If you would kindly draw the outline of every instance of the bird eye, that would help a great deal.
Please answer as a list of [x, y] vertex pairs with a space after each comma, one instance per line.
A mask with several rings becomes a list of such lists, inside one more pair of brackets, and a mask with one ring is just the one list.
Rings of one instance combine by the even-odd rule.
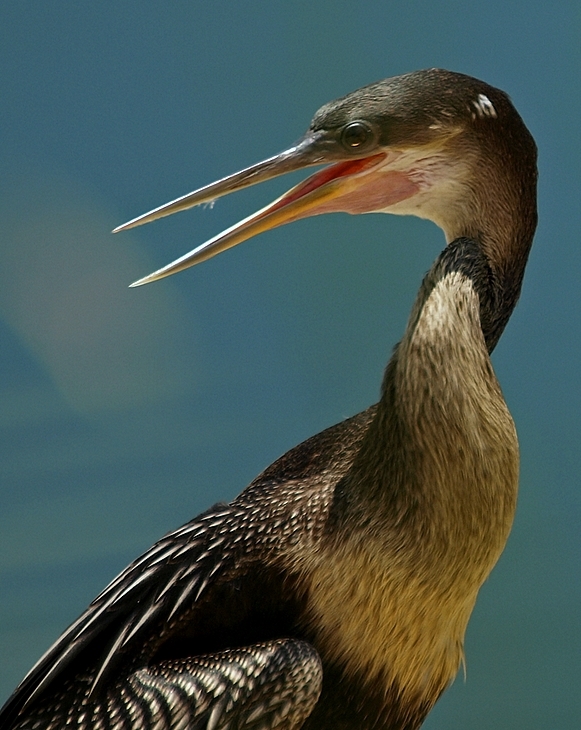
[[365, 147], [373, 138], [373, 133], [370, 127], [362, 121], [356, 121], [345, 126], [341, 134], [341, 140], [344, 147], [348, 149], [356, 150]]

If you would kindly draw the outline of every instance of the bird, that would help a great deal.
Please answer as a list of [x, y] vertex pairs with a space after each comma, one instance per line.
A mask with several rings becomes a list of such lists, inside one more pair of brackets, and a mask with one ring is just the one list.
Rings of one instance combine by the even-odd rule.
[[378, 403], [294, 447], [265, 470], [231, 502], [217, 504], [164, 537], [118, 575], [33, 667], [0, 711], [0, 726], [6, 730], [53, 730], [63, 727], [111, 730], [239, 730], [416, 730], [464, 664], [464, 634], [479, 591], [503, 550], [515, 513], [519, 467], [518, 436], [489, 359], [518, 300], [536, 225], [536, 143], [506, 93], [469, 75], [429, 68], [373, 83], [320, 107], [303, 137], [283, 152], [175, 200], [115, 229], [126, 230], [291, 171], [320, 167], [269, 205], [133, 285], [144, 285], [197, 264], [261, 232], [306, 217], [333, 212], [411, 214], [435, 222], [445, 233], [446, 245], [424, 277], [403, 335], [385, 368]]

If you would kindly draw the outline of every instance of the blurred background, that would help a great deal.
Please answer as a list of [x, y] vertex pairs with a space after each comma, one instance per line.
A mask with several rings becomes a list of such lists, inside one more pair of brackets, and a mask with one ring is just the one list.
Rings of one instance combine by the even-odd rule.
[[403, 329], [421, 278], [445, 243], [441, 232], [429, 222], [385, 216], [324, 216], [272, 231], [186, 273], [136, 291], [126, 285], [180, 255], [267, 202], [299, 178], [281, 179], [114, 238], [109, 230], [129, 218], [285, 148], [303, 133], [317, 107], [366, 83], [419, 68], [438, 66], [474, 75], [508, 91], [538, 142], [540, 153], [540, 222], [519, 304], [494, 355], [495, 368], [518, 427], [522, 451], [521, 493], [515, 527], [504, 555], [482, 592], [467, 634], [467, 679], [460, 676], [424, 725], [431, 730], [577, 728], [581, 722], [579, 485], [580, 401], [580, 183], [579, 4], [572, 0], [483, 3], [373, 0], [276, 3], [266, 1], [128, 1], [121, 3], [3, 3], [0, 12], [0, 534], [0, 701], [4, 700], [31, 665], [114, 575], [155, 540], [216, 501], [230, 499], [277, 456], [306, 437], [376, 401], [383, 368]]

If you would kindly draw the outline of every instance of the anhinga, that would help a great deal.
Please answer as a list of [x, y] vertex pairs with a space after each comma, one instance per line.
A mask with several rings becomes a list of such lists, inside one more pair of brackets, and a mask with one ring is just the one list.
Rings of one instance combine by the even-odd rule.
[[463, 657], [463, 635], [479, 589], [501, 553], [513, 520], [518, 480], [518, 445], [514, 427], [489, 358], [516, 304], [536, 223], [536, 146], [506, 94], [474, 78], [441, 70], [423, 70], [372, 84], [320, 108], [303, 138], [287, 151], [157, 209], [119, 228], [129, 228], [293, 170], [330, 163], [262, 210], [137, 284], [147, 283], [190, 266], [269, 228], [301, 218], [333, 211], [412, 214], [435, 221], [445, 232], [447, 243], [423, 281], [403, 337], [387, 366], [378, 404], [306, 441], [276, 461], [230, 504], [218, 504], [165, 537], [114, 579], [27, 675], [0, 713], [3, 730], [66, 728], [257, 730], [410, 730], [418, 727], [457, 671]]

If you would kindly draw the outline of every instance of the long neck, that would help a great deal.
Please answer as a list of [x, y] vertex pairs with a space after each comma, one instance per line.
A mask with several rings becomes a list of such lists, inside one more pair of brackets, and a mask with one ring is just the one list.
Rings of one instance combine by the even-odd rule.
[[[362, 644], [355, 654], [369, 664], [370, 677], [386, 672], [404, 708], [425, 712], [455, 674], [461, 660], [464, 631], [478, 591], [502, 551], [513, 519], [518, 479], [518, 448], [514, 426], [493, 372], [489, 355], [511, 311], [502, 301], [494, 272], [480, 246], [469, 239], [457, 239], [445, 249], [425, 278], [405, 334], [388, 365], [376, 414], [350, 472], [335, 489], [331, 517], [335, 529], [331, 531], [339, 550], [354, 563], [359, 582], [369, 588], [364, 598], [351, 586], [341, 601], [370, 604], [366, 620], [379, 622], [385, 641]], [[350, 626], [354, 637], [366, 637], [365, 626]], [[376, 585], [385, 588], [381, 598], [372, 603]], [[396, 617], [400, 634], [392, 634], [389, 628]]]
[[[462, 237], [449, 244], [440, 255], [422, 282], [406, 331], [386, 370], [377, 414], [347, 481], [339, 490], [337, 496], [347, 513], [353, 508], [364, 517], [369, 505], [383, 505], [381, 523], [390, 512], [389, 521], [404, 513], [411, 518], [417, 513], [419, 521], [431, 511], [425, 509], [426, 502], [465, 505], [471, 510], [471, 503], [461, 500], [467, 478], [489, 492], [484, 501], [493, 498], [492, 492], [499, 488], [498, 500], [503, 503], [505, 487], [508, 513], [513, 509], [517, 453], [514, 427], [492, 369], [489, 357], [507, 322], [518, 298], [524, 265], [509, 279], [495, 267], [479, 243]], [[490, 468], [496, 470], [498, 478], [492, 482], [484, 474], [477, 474], [483, 451], [492, 454]], [[506, 528], [504, 509], [500, 508], [500, 535], [505, 536]], [[503, 469], [510, 484], [506, 488]]]
[[[449, 457], [454, 460], [453, 449], [463, 452], [466, 445], [451, 437], [459, 434], [466, 440], [470, 438], [470, 421], [479, 407], [479, 395], [485, 409], [489, 400], [498, 412], [502, 425], [516, 454], [517, 450], [512, 423], [490, 364], [489, 355], [496, 345], [517, 302], [536, 225], [536, 145], [518, 115], [510, 127], [492, 138], [483, 136], [476, 146], [480, 153], [467, 180], [460, 212], [450, 218], [445, 226], [449, 243], [423, 280], [403, 338], [386, 369], [377, 415], [349, 477], [337, 492], [337, 510], [351, 512], [350, 503], [366, 513], [366, 505], [390, 501], [396, 511], [401, 507], [410, 510], [416, 496], [431, 484], [418, 474], [418, 456], [423, 454], [418, 442], [424, 440], [424, 455], [448, 445]], [[491, 436], [490, 447], [494, 452], [501, 437]], [[480, 413], [482, 425], [487, 423], [487, 413]]]

